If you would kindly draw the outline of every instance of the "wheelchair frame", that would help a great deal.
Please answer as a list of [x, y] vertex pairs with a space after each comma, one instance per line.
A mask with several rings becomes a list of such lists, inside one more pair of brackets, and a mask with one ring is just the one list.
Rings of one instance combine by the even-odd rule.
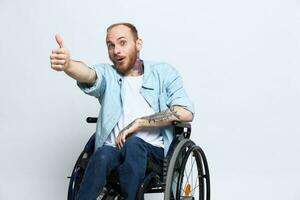
[[[147, 174], [137, 193], [136, 200], [144, 200], [144, 193], [164, 193], [164, 200], [195, 200], [196, 198], [190, 194], [197, 188], [190, 189], [189, 179], [185, 184], [185, 188], [181, 188], [184, 182], [185, 168], [187, 165], [189, 158], [193, 158], [196, 160], [192, 164], [192, 168], [196, 162], [197, 168], [197, 172], [196, 183], [199, 182], [197, 186], [199, 189], [198, 200], [210, 200], [210, 179], [208, 165], [204, 151], [191, 140], [190, 141], [191, 127], [190, 123], [180, 123], [174, 122], [174, 134], [175, 136], [172, 142], [166, 157], [165, 156], [163, 166], [160, 166], [148, 159]], [[94, 150], [95, 133], [90, 138], [77, 160], [73, 169], [72, 174], [69, 178], [70, 179], [68, 191], [68, 200], [75, 200], [77, 192], [78, 192], [87, 163]], [[97, 200], [109, 200], [122, 199], [116, 174], [112, 174], [109, 178], [106, 186], [100, 194]], [[85, 120], [89, 123], [96, 123], [98, 118], [89, 117]], [[181, 195], [182, 191], [184, 191], [185, 195]], [[189, 174], [187, 178], [188, 179], [191, 174]]]

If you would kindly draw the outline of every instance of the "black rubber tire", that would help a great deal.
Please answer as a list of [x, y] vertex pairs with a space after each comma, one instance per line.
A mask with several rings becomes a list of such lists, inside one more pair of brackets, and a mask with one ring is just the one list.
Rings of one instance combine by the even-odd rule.
[[71, 174], [68, 190], [68, 200], [75, 200], [76, 198], [77, 193], [79, 188], [84, 171], [80, 168], [79, 163], [80, 163], [85, 152], [82, 152], [78, 158], [74, 167], [72, 171], [72, 176]]
[[[182, 192], [181, 187], [188, 158], [193, 153], [196, 162], [198, 174], [199, 188], [199, 200], [210, 200], [210, 184], [208, 168], [207, 162], [204, 153], [201, 148], [194, 143], [194, 142], [189, 139], [183, 139], [178, 143], [176, 147], [169, 163], [166, 181], [164, 200], [177, 199], [181, 199], [180, 192]], [[172, 186], [175, 173], [179, 175], [175, 178], [178, 178], [177, 183], [177, 191], [172, 192]], [[175, 197], [173, 196], [175, 192]]]

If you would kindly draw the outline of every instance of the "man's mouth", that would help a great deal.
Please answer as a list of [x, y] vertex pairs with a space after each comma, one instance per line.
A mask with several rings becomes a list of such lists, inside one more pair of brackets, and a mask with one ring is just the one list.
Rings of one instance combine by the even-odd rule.
[[119, 63], [124, 62], [122, 61], [126, 58], [124, 57], [118, 57], [120, 58], [116, 58], [117, 63]]

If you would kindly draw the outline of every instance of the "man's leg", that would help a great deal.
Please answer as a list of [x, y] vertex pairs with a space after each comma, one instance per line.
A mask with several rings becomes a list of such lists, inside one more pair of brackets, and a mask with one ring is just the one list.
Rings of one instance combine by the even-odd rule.
[[97, 197], [100, 191], [105, 186], [107, 177], [111, 172], [115, 168], [120, 165], [120, 151], [110, 146], [103, 146], [98, 148], [96, 152], [92, 155], [89, 161], [82, 181], [80, 187], [77, 197], [77, 200], [96, 200]]
[[155, 159], [160, 164], [162, 164], [164, 156], [164, 152], [163, 148], [153, 146], [139, 138], [134, 136], [128, 138], [124, 145], [124, 146], [121, 150], [122, 159], [124, 160], [118, 169], [119, 179], [122, 192], [126, 200], [136, 200], [136, 194], [140, 185], [144, 178], [146, 170], [148, 157], [152, 157], [154, 161]]

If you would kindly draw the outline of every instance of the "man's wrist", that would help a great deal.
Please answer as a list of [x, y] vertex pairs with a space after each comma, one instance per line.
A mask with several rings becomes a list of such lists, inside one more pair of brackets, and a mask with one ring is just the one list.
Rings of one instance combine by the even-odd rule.
[[137, 129], [140, 130], [146, 127], [147, 120], [145, 119], [139, 118], [135, 120], [135, 121], [137, 125]]
[[70, 60], [66, 61], [64, 69], [64, 72], [68, 74], [69, 73], [71, 72], [71, 66], [72, 66], [74, 62], [72, 59], [68, 59]]

